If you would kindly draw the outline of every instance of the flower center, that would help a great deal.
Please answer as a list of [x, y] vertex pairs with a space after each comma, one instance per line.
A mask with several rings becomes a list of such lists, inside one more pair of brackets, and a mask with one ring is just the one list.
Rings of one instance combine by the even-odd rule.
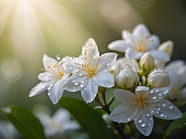
[[142, 52], [146, 52], [147, 47], [151, 44], [149, 43], [152, 43], [152, 41], [150, 41], [146, 40], [148, 39], [149, 35], [148, 36], [144, 36], [140, 39], [137, 47], [137, 51]]
[[136, 102], [136, 108], [134, 109], [139, 109], [140, 111], [146, 107], [146, 103], [148, 103], [141, 97], [136, 100], [137, 104]]
[[86, 76], [88, 76], [90, 79], [91, 77], [96, 75], [95, 72], [97, 68], [98, 67], [93, 68], [90, 66], [90, 62], [89, 64], [82, 64], [82, 69], [87, 73]]
[[60, 80], [64, 74], [63, 73], [61, 69], [57, 63], [52, 63], [52, 66], [48, 66], [49, 73], [50, 72], [58, 79], [56, 80]]

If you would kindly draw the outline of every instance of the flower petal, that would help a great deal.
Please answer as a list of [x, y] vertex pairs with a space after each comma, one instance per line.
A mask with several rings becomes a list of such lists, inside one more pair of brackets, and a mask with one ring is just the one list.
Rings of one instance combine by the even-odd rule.
[[70, 122], [71, 116], [70, 118], [70, 113], [65, 109], [61, 108], [59, 109], [53, 114], [52, 119], [56, 121], [55, 122], [61, 125], [65, 124], [66, 122], [67, 124], [69, 120]]
[[43, 58], [43, 65], [45, 70], [47, 71], [49, 66], [51, 66], [51, 63], [58, 63], [58, 61], [46, 55], [44, 55]]
[[63, 92], [64, 92], [63, 85], [66, 80], [67, 80], [68, 76], [69, 75], [64, 75], [62, 79], [56, 82], [52, 88], [48, 91], [49, 93], [48, 94], [50, 99], [55, 106], [56, 102], [57, 104], [58, 102], [62, 96]]
[[122, 103], [127, 106], [135, 106], [136, 105], [136, 101], [137, 97], [135, 94], [127, 90], [117, 89], [115, 90], [114, 91], [114, 95], [118, 101]]
[[139, 25], [135, 26], [132, 32], [133, 35], [138, 38], [142, 36], [140, 35], [146, 35], [150, 34], [148, 28], [143, 24], [137, 24]]
[[103, 54], [99, 57], [98, 61], [100, 62], [96, 64], [99, 64], [97, 68], [97, 72], [99, 72], [103, 70], [110, 70], [116, 60], [117, 56], [117, 54], [115, 53], [106, 53], [104, 54]]
[[158, 102], [159, 101], [165, 97], [171, 88], [171, 86], [165, 86], [167, 87], [155, 88], [151, 89], [148, 97], [149, 97], [147, 102], [150, 103]]
[[132, 48], [133, 48], [138, 45], [138, 38], [134, 37], [131, 33], [125, 30], [123, 31], [122, 32], [122, 36], [125, 41], [130, 44]]
[[86, 63], [90, 62], [88, 61], [90, 60], [94, 57], [98, 57], [99, 55], [99, 53], [97, 45], [95, 41], [93, 41], [95, 40], [91, 38], [89, 39], [88, 40], [85, 44], [86, 45], [83, 45], [82, 49], [82, 53], [81, 54]]
[[126, 51], [126, 56], [130, 58], [132, 60], [140, 59], [142, 57], [143, 53], [139, 52], [134, 49], [130, 48], [129, 47]]
[[141, 113], [139, 112], [136, 116], [134, 122], [137, 129], [145, 136], [149, 136], [152, 131], [154, 122], [152, 115], [151, 116], [150, 112], [141, 112]]
[[126, 42], [127, 41], [121, 40], [117, 40], [112, 42], [108, 45], [108, 47], [111, 51], [112, 50], [120, 52], [125, 52], [128, 47], [132, 47], [132, 45], [131, 44]]
[[143, 86], [138, 86], [135, 91], [135, 94], [139, 97], [137, 98], [143, 97], [141, 98], [146, 98], [149, 94], [149, 87]]
[[34, 88], [33, 87], [29, 94], [29, 97], [32, 97], [37, 95], [41, 93], [46, 90], [47, 90], [48, 86], [52, 84], [52, 82], [42, 82], [38, 83]]
[[149, 37], [148, 40], [149, 45], [148, 46], [147, 51], [154, 50], [152, 49], [157, 49], [160, 44], [160, 41], [158, 36], [154, 35], [153, 35]]
[[182, 117], [182, 114], [179, 109], [170, 102], [167, 100], [163, 99], [157, 103], [153, 108], [154, 114], [154, 116], [159, 118], [161, 119], [172, 120], [177, 119]]
[[98, 73], [97, 74], [97, 75], [93, 77], [94, 82], [98, 85], [104, 87], [109, 88], [114, 86], [114, 76], [108, 71], [104, 70]]
[[84, 99], [86, 102], [87, 103], [88, 103], [92, 102], [95, 98], [97, 94], [98, 88], [98, 84], [97, 86], [91, 78], [86, 82], [86, 83], [82, 89], [81, 87], [81, 94]]
[[53, 75], [48, 72], [43, 72], [45, 73], [41, 73], [38, 75], [38, 79], [44, 82], [47, 82], [55, 79], [57, 77], [53, 77], [55, 76]]
[[165, 62], [169, 61], [170, 59], [169, 55], [164, 52], [164, 51], [156, 49], [157, 50], [154, 50], [150, 51], [150, 53], [154, 58], [155, 59], [158, 61]]
[[114, 109], [109, 116], [109, 119], [115, 122], [122, 123], [126, 123], [132, 121], [134, 116], [135, 116], [134, 113], [135, 112], [133, 107], [131, 107], [133, 108], [122, 105], [120, 105]]
[[63, 88], [68, 91], [71, 92], [76, 92], [81, 90], [80, 87], [82, 83], [83, 85], [86, 81], [87, 80], [86, 77], [81, 77], [78, 75], [71, 75], [73, 76], [69, 77], [63, 85]]

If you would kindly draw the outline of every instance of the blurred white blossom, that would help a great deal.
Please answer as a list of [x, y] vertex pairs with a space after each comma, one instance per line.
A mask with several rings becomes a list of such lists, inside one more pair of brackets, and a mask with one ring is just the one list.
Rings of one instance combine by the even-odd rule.
[[44, 130], [46, 137], [50, 138], [51, 137], [59, 137], [65, 134], [66, 132], [71, 131], [77, 130], [81, 128], [80, 127], [79, 124], [75, 121], [71, 119], [71, 117], [70, 113], [66, 110], [61, 108], [62, 109], [59, 109], [54, 113], [52, 117], [46, 113], [44, 112], [40, 112], [36, 113], [36, 114], [44, 128]]
[[186, 101], [186, 87], [184, 87], [186, 84], [186, 66], [184, 61], [180, 60], [177, 60], [173, 61], [166, 66], [165, 69], [168, 73], [169, 74], [170, 82], [172, 86], [171, 90], [169, 92], [166, 97], [166, 98], [172, 100], [173, 102], [176, 98], [177, 103], [176, 104], [180, 105], [185, 103]]
[[131, 34], [128, 30], [123, 30], [122, 35], [123, 40], [119, 40], [111, 42], [108, 46], [109, 49], [121, 52], [125, 52], [127, 57], [128, 57], [132, 60], [140, 59], [145, 52], [150, 52], [150, 53], [154, 58], [155, 59], [159, 61], [165, 62], [169, 61], [170, 58], [169, 57], [164, 51], [160, 50], [157, 49], [160, 43], [159, 38], [155, 35], [150, 35], [150, 33], [146, 26], [143, 24], [138, 24], [133, 30]]

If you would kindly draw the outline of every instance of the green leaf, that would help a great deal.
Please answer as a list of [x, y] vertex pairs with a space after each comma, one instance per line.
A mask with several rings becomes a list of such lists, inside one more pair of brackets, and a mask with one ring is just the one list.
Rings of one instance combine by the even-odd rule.
[[163, 139], [167, 139], [169, 137], [173, 134], [177, 132], [186, 127], [186, 113], [183, 113], [183, 114], [182, 118], [178, 119], [173, 121], [166, 130], [167, 131], [164, 131], [163, 135]]
[[39, 120], [28, 110], [27, 109], [16, 106], [11, 106], [13, 107], [4, 107], [2, 110], [5, 115], [7, 118], [15, 127], [26, 139], [46, 139], [46, 137], [45, 137], [42, 125], [41, 125]]
[[82, 127], [91, 137], [93, 139], [112, 139], [111, 131], [107, 128], [107, 126], [105, 122], [102, 118], [102, 117], [101, 113], [96, 110], [91, 106], [85, 103], [84, 101], [74, 98], [63, 96], [59, 103], [60, 106], [68, 110], [74, 117], [77, 121]]

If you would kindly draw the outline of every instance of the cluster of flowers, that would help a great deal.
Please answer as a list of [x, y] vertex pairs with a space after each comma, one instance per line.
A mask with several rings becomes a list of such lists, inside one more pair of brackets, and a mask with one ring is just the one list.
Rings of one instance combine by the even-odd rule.
[[117, 53], [107, 53], [100, 55], [96, 42], [91, 38], [83, 45], [81, 54], [77, 57], [73, 57], [67, 56], [61, 59], [57, 56], [57, 60], [45, 55], [43, 58], [44, 72], [39, 74], [38, 79], [42, 81], [32, 89], [29, 95], [31, 97], [36, 95], [48, 89], [48, 96], [55, 105], [60, 99], [64, 91], [75, 92], [80, 91], [83, 98], [88, 104], [96, 98], [99, 88], [99, 87], [110, 88], [116, 88], [114, 95], [117, 100], [122, 103], [113, 110], [109, 116], [110, 120], [119, 123], [127, 123], [133, 120], [137, 129], [144, 135], [149, 136], [153, 128], [153, 116], [163, 119], [171, 120], [180, 118], [183, 115], [175, 105], [178, 105], [177, 100], [182, 99], [183, 104], [186, 97], [186, 88], [183, 88], [186, 83], [186, 64], [181, 60], [172, 62], [165, 66], [165, 62], [169, 61], [173, 48], [173, 41], [167, 41], [160, 45], [159, 38], [155, 35], [151, 35], [145, 25], [139, 23], [133, 30], [131, 34], [129, 31], [123, 30], [122, 35], [123, 39], [112, 42], [108, 46], [109, 49], [121, 52], [125, 52], [125, 57], [117, 59]]

